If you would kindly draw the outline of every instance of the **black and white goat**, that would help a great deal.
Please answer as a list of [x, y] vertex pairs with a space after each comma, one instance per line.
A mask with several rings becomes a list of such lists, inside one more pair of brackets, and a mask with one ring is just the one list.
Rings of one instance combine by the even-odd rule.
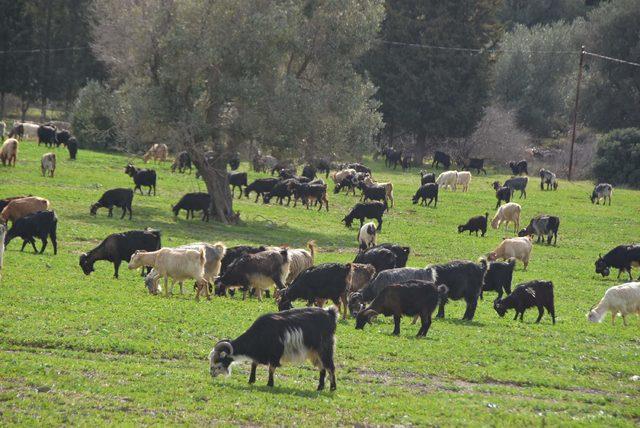
[[518, 237], [522, 237], [536, 234], [538, 243], [543, 242], [546, 235], [548, 245], [550, 245], [553, 238], [555, 246], [557, 243], [557, 237], [560, 221], [559, 217], [546, 215], [540, 215], [533, 218], [525, 229], [521, 229], [518, 233]]
[[540, 186], [541, 190], [545, 190], [545, 183], [546, 185], [546, 190], [557, 190], [558, 186], [557, 178], [556, 174], [548, 170], [541, 168], [539, 171], [539, 175], [541, 179]]
[[357, 239], [359, 244], [359, 250], [364, 251], [371, 247], [376, 246], [376, 232], [375, 223], [371, 222], [366, 223], [360, 228]]
[[209, 354], [210, 373], [213, 378], [221, 374], [229, 375], [231, 371], [230, 366], [236, 362], [251, 361], [250, 385], [256, 381], [256, 369], [258, 365], [267, 365], [269, 369], [268, 387], [274, 387], [274, 371], [284, 363], [310, 360], [320, 371], [318, 390], [324, 389], [326, 373], [329, 373], [330, 388], [333, 392], [336, 388], [334, 356], [335, 334], [338, 312], [334, 306], [326, 310], [315, 308], [294, 309], [277, 313], [267, 314], [258, 318], [247, 331], [234, 340], [223, 340], [218, 342]]

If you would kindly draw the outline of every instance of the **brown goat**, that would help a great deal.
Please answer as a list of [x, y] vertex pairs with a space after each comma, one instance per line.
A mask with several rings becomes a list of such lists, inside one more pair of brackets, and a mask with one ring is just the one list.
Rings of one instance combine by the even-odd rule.
[[17, 158], [18, 148], [18, 139], [10, 138], [5, 141], [0, 149], [0, 160], [4, 167], [7, 163], [11, 167], [12, 161], [15, 168]]
[[0, 214], [0, 221], [4, 223], [10, 221], [14, 222], [18, 219], [35, 212], [47, 210], [50, 208], [50, 202], [46, 199], [38, 197], [24, 197], [26, 198], [17, 199], [10, 201], [8, 205], [4, 208]]

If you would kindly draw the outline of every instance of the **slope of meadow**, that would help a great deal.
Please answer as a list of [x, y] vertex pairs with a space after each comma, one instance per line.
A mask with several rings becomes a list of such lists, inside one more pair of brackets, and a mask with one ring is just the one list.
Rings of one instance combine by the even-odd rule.
[[[221, 298], [195, 303], [192, 292], [167, 298], [148, 295], [139, 274], [122, 269], [120, 280], [113, 279], [113, 265], [100, 261], [91, 277], [83, 276], [77, 258], [110, 233], [149, 226], [161, 229], [165, 247], [201, 240], [240, 244], [302, 245], [315, 238], [321, 250], [316, 262], [350, 261], [354, 258], [356, 229], [349, 230], [339, 222], [357, 198], [330, 194], [330, 213], [235, 200], [244, 223], [236, 228], [173, 217], [170, 209], [183, 193], [205, 189], [192, 175], [170, 174], [169, 164], [156, 165], [159, 175], [158, 196], [135, 196], [133, 221], [107, 217], [104, 209], [91, 218], [88, 207], [106, 189], [131, 185], [122, 169], [130, 159], [120, 155], [80, 151], [77, 162], [68, 161], [66, 151], [58, 148], [59, 162], [54, 180], [39, 176], [39, 158], [47, 149], [29, 141], [22, 143], [17, 168], [0, 167], [0, 198], [29, 193], [49, 198], [59, 218], [59, 254], [53, 257], [50, 246], [43, 256], [19, 252], [19, 240], [8, 245], [0, 288], [0, 420], [4, 425], [125, 423], [139, 424], [348, 425], [453, 425], [576, 424], [637, 425], [640, 421], [639, 384], [629, 378], [640, 373], [639, 319], [632, 317], [630, 326], [586, 323], [585, 312], [601, 298], [606, 288], [622, 281], [594, 276], [594, 258], [620, 243], [639, 241], [638, 192], [616, 189], [611, 207], [594, 206], [587, 200], [592, 184], [561, 181], [558, 192], [540, 192], [537, 178], [531, 178], [528, 198], [521, 200], [524, 221], [542, 212], [561, 216], [558, 247], [535, 245], [528, 272], [518, 263], [513, 285], [532, 279], [552, 280], [555, 285], [557, 324], [553, 327], [547, 314], [537, 326], [535, 309], [526, 313], [524, 323], [512, 321], [512, 312], [500, 319], [492, 309], [493, 293], [486, 293], [473, 322], [460, 322], [464, 309], [462, 302], [449, 302], [446, 319], [434, 321], [426, 339], [415, 339], [416, 327], [404, 318], [400, 337], [392, 337], [392, 320], [381, 317], [363, 331], [355, 331], [353, 319], [338, 323], [336, 356], [338, 391], [316, 393], [317, 372], [309, 365], [283, 367], [276, 372], [276, 388], [266, 388], [266, 368], [259, 369], [257, 385], [247, 385], [248, 366], [238, 365], [230, 378], [209, 378], [207, 354], [217, 339], [238, 336], [261, 314], [276, 310], [273, 300]], [[472, 216], [494, 211], [495, 201], [490, 182], [505, 175], [474, 176], [469, 193], [442, 192], [437, 210], [413, 205], [410, 198], [420, 182], [417, 172], [388, 171], [381, 163], [369, 162], [378, 181], [393, 180], [397, 205], [386, 215], [380, 242], [398, 242], [413, 248], [408, 265], [417, 267], [458, 258], [475, 260], [496, 246], [506, 232], [490, 230], [485, 238], [457, 234], [456, 226]]]

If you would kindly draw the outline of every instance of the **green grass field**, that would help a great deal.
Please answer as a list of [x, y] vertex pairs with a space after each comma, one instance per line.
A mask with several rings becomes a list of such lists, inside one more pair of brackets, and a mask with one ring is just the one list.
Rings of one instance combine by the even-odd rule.
[[[640, 321], [634, 316], [627, 328], [618, 323], [589, 324], [584, 315], [608, 287], [623, 282], [594, 276], [594, 258], [621, 243], [639, 241], [639, 192], [616, 189], [612, 206], [594, 206], [587, 200], [593, 184], [561, 181], [558, 192], [540, 192], [537, 178], [531, 178], [528, 199], [522, 199], [523, 222], [542, 212], [561, 216], [558, 246], [535, 245], [527, 273], [518, 262], [513, 285], [536, 278], [554, 281], [557, 325], [545, 314], [540, 324], [534, 324], [537, 310], [527, 311], [524, 323], [512, 321], [513, 311], [500, 319], [491, 306], [495, 293], [486, 293], [473, 322], [461, 322], [464, 302], [449, 302], [445, 320], [435, 320], [425, 339], [415, 339], [418, 326], [404, 318], [400, 337], [392, 336], [392, 319], [381, 317], [363, 331], [355, 331], [353, 319], [338, 322], [336, 359], [338, 390], [316, 393], [317, 373], [311, 365], [287, 366], [277, 370], [274, 389], [266, 388], [267, 368], [259, 368], [257, 384], [247, 385], [249, 365], [236, 365], [231, 377], [210, 379], [207, 354], [218, 339], [237, 337], [261, 314], [277, 310], [273, 299], [242, 301], [239, 296], [195, 303], [193, 291], [168, 298], [149, 295], [138, 272], [128, 271], [123, 264], [119, 281], [114, 279], [112, 264], [98, 261], [94, 274], [85, 277], [78, 265], [79, 254], [94, 247], [110, 233], [149, 226], [162, 229], [164, 246], [175, 246], [199, 240], [224, 241], [228, 246], [240, 244], [286, 244], [300, 248], [308, 239], [316, 239], [321, 251], [315, 262], [350, 262], [355, 254], [357, 230], [346, 228], [339, 222], [357, 198], [330, 193], [330, 213], [260, 204], [244, 199], [234, 202], [244, 224], [232, 227], [181, 218], [175, 221], [169, 208], [182, 194], [205, 189], [192, 175], [170, 174], [169, 163], [155, 166], [159, 174], [157, 197], [134, 196], [133, 221], [119, 219], [119, 208], [110, 219], [104, 209], [91, 218], [88, 207], [107, 189], [132, 185], [122, 169], [130, 159], [118, 155], [80, 151], [76, 162], [69, 161], [66, 150], [58, 149], [59, 161], [55, 179], [40, 177], [39, 158], [47, 149], [24, 141], [16, 168], [0, 167], [0, 197], [32, 193], [49, 199], [58, 215], [59, 254], [53, 257], [51, 245], [43, 256], [19, 251], [20, 239], [8, 246], [0, 289], [0, 422], [4, 425], [186, 424], [279, 425], [578, 425], [637, 426], [640, 422], [640, 383], [629, 378], [640, 373]], [[493, 249], [506, 233], [491, 229], [484, 239], [457, 233], [456, 226], [474, 215], [494, 212], [495, 198], [489, 183], [505, 175], [474, 176], [469, 193], [442, 192], [437, 210], [413, 205], [410, 199], [419, 183], [418, 172], [387, 171], [381, 163], [369, 162], [378, 181], [393, 180], [397, 206], [386, 216], [379, 242], [395, 242], [411, 246], [410, 267], [457, 259], [475, 259]]]

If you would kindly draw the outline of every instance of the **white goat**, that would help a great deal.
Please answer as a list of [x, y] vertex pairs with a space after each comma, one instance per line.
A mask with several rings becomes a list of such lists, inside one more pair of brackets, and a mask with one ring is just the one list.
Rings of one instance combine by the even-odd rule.
[[458, 173], [455, 169], [451, 171], [446, 171], [441, 173], [436, 180], [436, 184], [442, 189], [451, 188], [451, 190], [456, 191]]
[[508, 223], [513, 221], [514, 225], [514, 232], [517, 233], [519, 226], [521, 210], [521, 206], [516, 203], [511, 202], [506, 204], [499, 207], [494, 217], [491, 222], [492, 228], [497, 229], [504, 223], [505, 225], [505, 231], [508, 227]]
[[611, 287], [605, 292], [604, 296], [597, 305], [593, 306], [587, 315], [589, 322], [601, 322], [608, 311], [611, 311], [612, 319], [612, 324], [614, 324], [616, 316], [619, 314], [623, 317], [623, 323], [626, 327], [626, 315], [635, 313], [640, 315], [640, 282], [630, 282], [620, 285]]
[[161, 248], [160, 250], [149, 252], [139, 250], [133, 254], [128, 266], [130, 270], [145, 266], [149, 266], [154, 268], [164, 280], [164, 293], [166, 297], [169, 292], [168, 279], [172, 278], [172, 284], [189, 279], [195, 279], [198, 290], [195, 300], [199, 300], [200, 290], [205, 289], [208, 294], [208, 283], [205, 277], [204, 267], [205, 263], [205, 250], [202, 246], [199, 250], [187, 250], [167, 248]]
[[315, 241], [311, 239], [307, 244], [308, 251], [304, 249], [288, 249], [289, 267], [289, 273], [285, 283], [287, 286], [292, 283], [299, 274], [306, 269], [313, 266], [315, 255], [317, 248]]
[[525, 271], [527, 268], [533, 246], [531, 239], [528, 235], [524, 237], [510, 238], [504, 239], [500, 245], [493, 251], [487, 257], [489, 261], [494, 261], [498, 259], [506, 260], [513, 257], [514, 258], [523, 261]]
[[45, 177], [47, 172], [50, 173], [50, 177], [54, 178], [54, 174], [56, 167], [56, 157], [55, 153], [47, 153], [41, 156], [41, 172], [43, 177]]
[[[180, 246], [175, 248], [177, 250], [194, 250], [199, 251], [204, 248], [205, 254], [204, 277], [209, 283], [213, 284], [221, 269], [221, 262], [226, 252], [226, 248], [224, 244], [220, 242], [213, 244], [198, 242]], [[158, 282], [161, 277], [160, 273], [154, 267], [145, 278], [145, 284], [151, 294], [156, 294], [158, 290]], [[209, 291], [207, 286], [205, 289], [197, 289], [197, 295], [204, 293], [209, 299]], [[183, 281], [179, 281], [180, 289], [180, 294], [183, 294]]]
[[472, 178], [471, 173], [468, 171], [461, 171], [457, 173], [457, 185], [462, 186], [462, 190], [463, 192], [467, 192], [470, 183]]
[[359, 249], [364, 252], [367, 249], [376, 245], [376, 225], [372, 222], [368, 222], [363, 225], [360, 229], [358, 235]]

